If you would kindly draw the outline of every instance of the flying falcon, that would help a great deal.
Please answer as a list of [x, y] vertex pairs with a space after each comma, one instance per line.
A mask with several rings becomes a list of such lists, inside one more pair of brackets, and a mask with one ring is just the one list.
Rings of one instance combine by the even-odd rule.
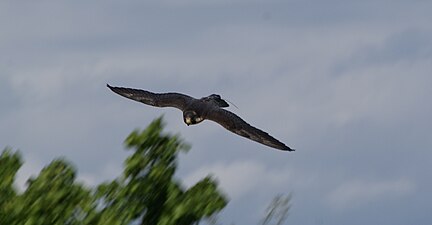
[[107, 84], [107, 87], [111, 89], [114, 92], [124, 97], [149, 105], [157, 107], [174, 107], [180, 109], [183, 113], [184, 122], [189, 126], [199, 123], [206, 119], [218, 123], [228, 130], [239, 135], [270, 147], [286, 151], [295, 151], [265, 132], [252, 126], [235, 114], [222, 108], [228, 107], [230, 105], [218, 95], [214, 94], [198, 99], [179, 93], [154, 93], [144, 90], [120, 87], [114, 87]]

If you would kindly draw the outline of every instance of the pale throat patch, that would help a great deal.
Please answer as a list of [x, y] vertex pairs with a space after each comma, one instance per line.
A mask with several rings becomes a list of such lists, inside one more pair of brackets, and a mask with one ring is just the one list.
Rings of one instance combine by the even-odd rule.
[[191, 118], [188, 117], [185, 119], [187, 124], [191, 124]]

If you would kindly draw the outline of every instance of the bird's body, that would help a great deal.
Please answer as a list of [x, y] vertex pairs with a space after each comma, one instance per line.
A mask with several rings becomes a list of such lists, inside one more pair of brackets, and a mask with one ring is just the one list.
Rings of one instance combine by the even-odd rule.
[[218, 95], [214, 94], [198, 99], [194, 98], [190, 96], [178, 93], [154, 93], [144, 90], [120, 87], [114, 87], [107, 85], [113, 92], [130, 99], [141, 102], [145, 104], [157, 107], [172, 107], [180, 109], [183, 113], [183, 117], [184, 121], [188, 126], [200, 123], [204, 120], [211, 120], [218, 123], [228, 130], [239, 135], [277, 149], [289, 151], [293, 151], [295, 150], [290, 148], [267, 133], [252, 126], [233, 113], [222, 108], [228, 107], [230, 105]]

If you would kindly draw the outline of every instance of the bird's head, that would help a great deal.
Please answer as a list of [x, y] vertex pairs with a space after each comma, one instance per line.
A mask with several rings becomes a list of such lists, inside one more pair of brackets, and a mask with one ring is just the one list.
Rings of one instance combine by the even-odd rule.
[[194, 111], [185, 111], [183, 114], [184, 121], [188, 126], [191, 125], [199, 123], [204, 120], [203, 119], [203, 118], [197, 115], [198, 114]]

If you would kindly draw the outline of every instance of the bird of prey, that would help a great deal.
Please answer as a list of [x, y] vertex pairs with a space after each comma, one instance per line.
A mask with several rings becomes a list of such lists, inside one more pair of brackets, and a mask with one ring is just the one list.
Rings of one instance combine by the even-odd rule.
[[294, 151], [294, 149], [290, 148], [267, 133], [259, 129], [252, 126], [235, 114], [224, 109], [230, 105], [218, 95], [214, 94], [197, 99], [187, 95], [179, 93], [153, 93], [148, 91], [137, 89], [121, 87], [114, 87], [107, 84], [107, 87], [116, 93], [124, 97], [149, 105], [157, 107], [172, 107], [180, 109], [183, 113], [183, 119], [187, 126], [197, 124], [207, 119], [215, 122], [221, 125], [228, 130], [236, 134], [276, 149], [287, 151]]

